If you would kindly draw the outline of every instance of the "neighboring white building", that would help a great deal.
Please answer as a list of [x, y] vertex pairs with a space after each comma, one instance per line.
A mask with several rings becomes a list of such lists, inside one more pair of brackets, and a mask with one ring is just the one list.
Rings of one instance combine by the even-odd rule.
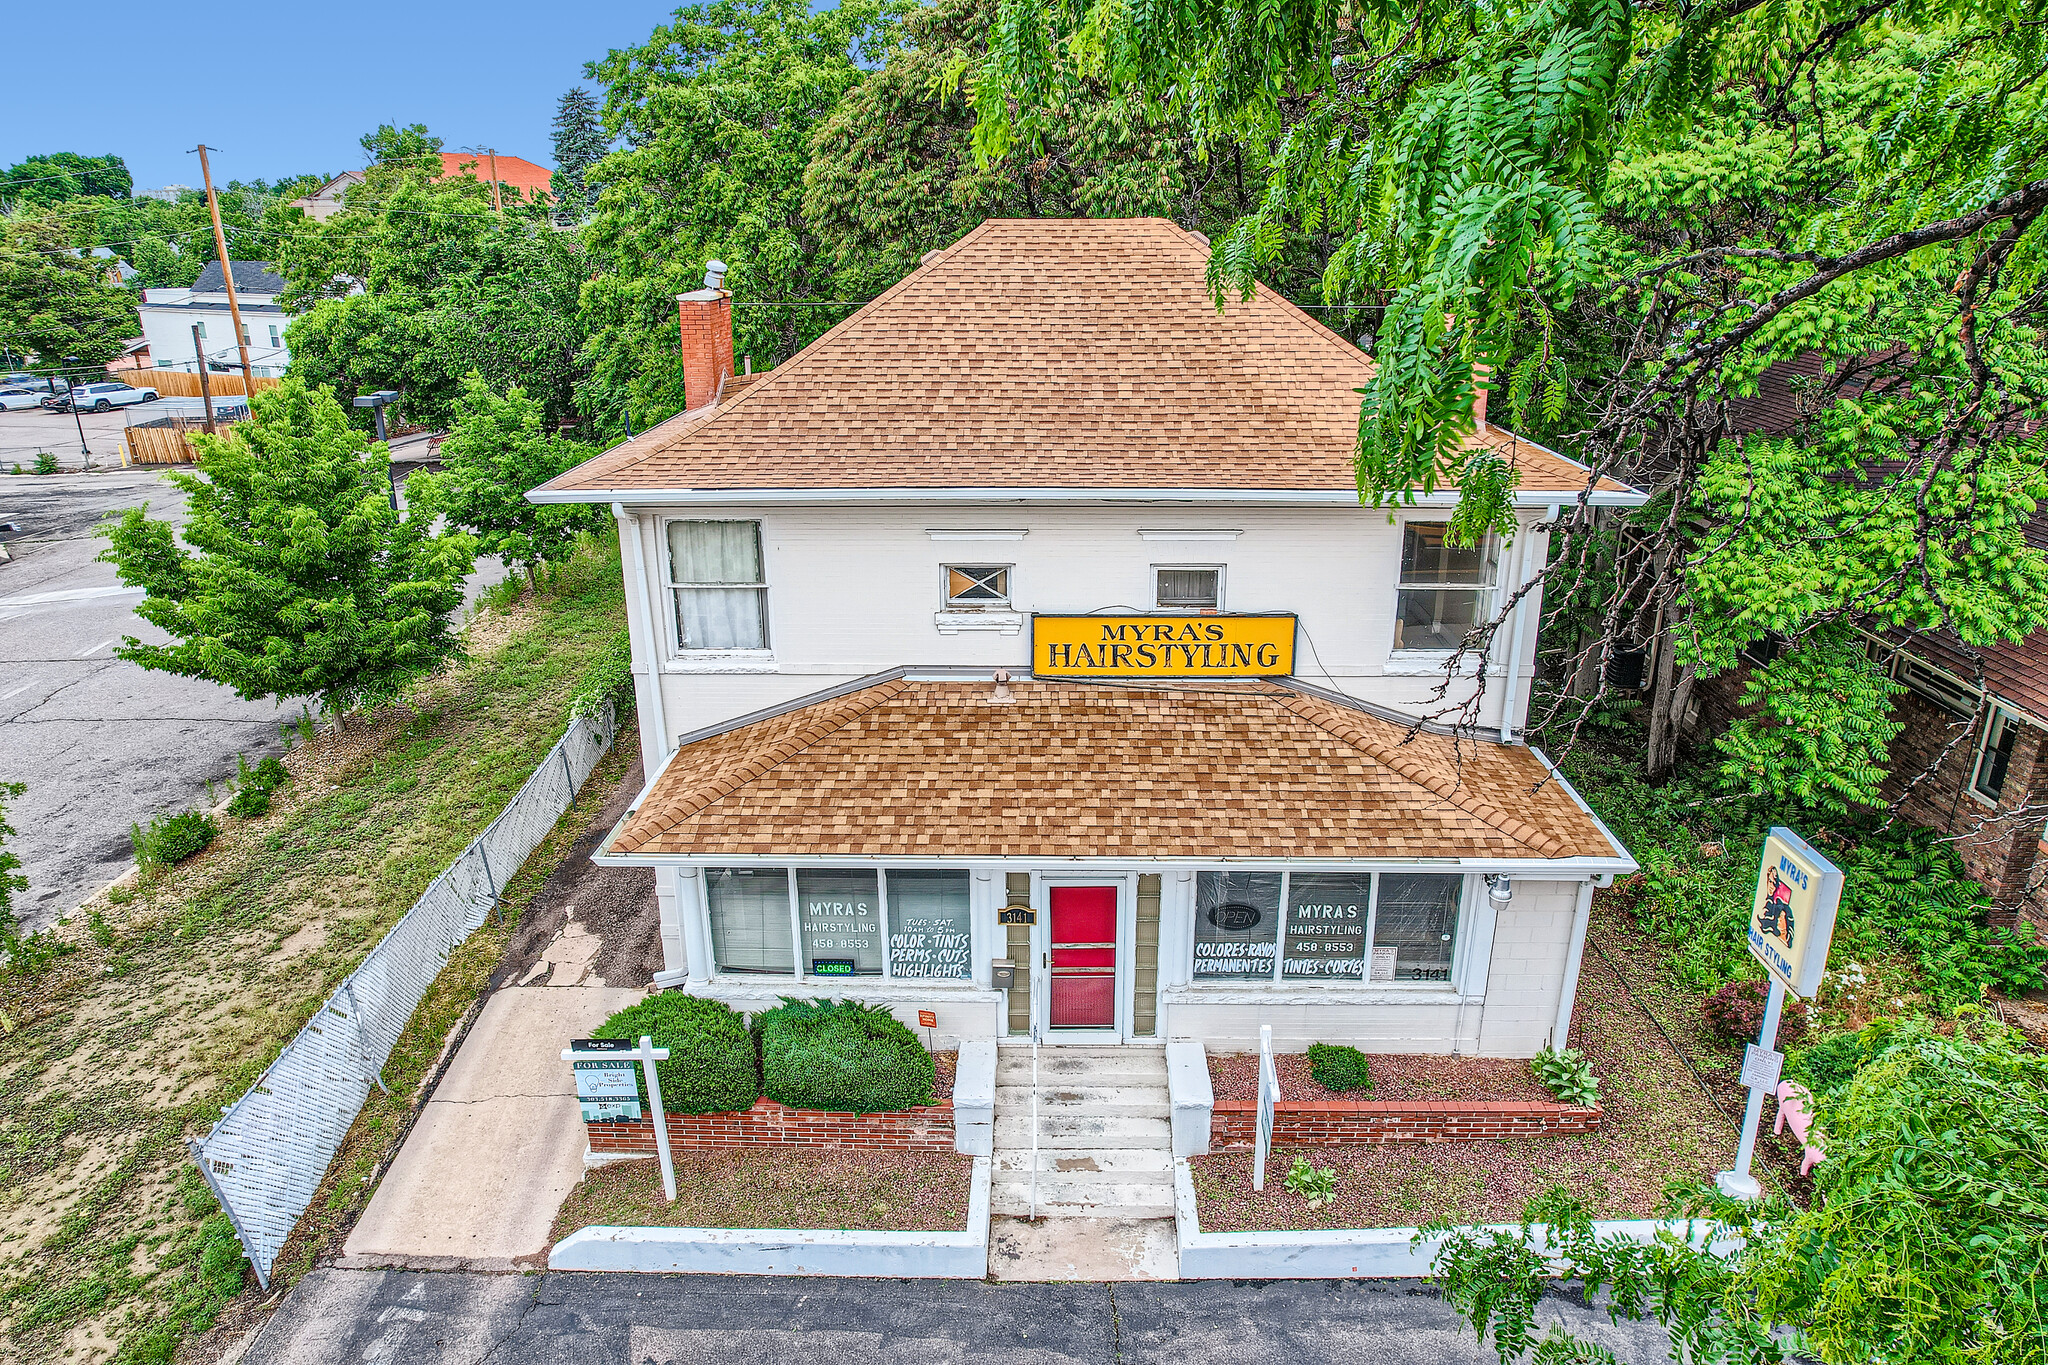
[[1412, 730], [1459, 638], [1543, 561], [1546, 523], [1566, 503], [1639, 504], [1643, 497], [1483, 420], [1475, 437], [1519, 466], [1517, 536], [1466, 551], [1443, 543], [1454, 491], [1388, 510], [1360, 506], [1351, 459], [1370, 358], [1267, 289], [1218, 311], [1206, 288], [1207, 243], [1159, 219], [986, 222], [771, 374], [733, 374], [730, 296], [714, 286], [679, 299], [688, 411], [533, 491], [534, 502], [608, 504], [620, 527], [646, 786], [596, 858], [656, 870], [666, 968], [655, 981], [756, 1011], [784, 995], [845, 995], [938, 1013], [941, 1038], [1252, 1046], [1265, 1023], [1285, 1048], [1344, 1041], [1370, 1050], [1528, 1056], [1566, 1033], [1593, 887], [1636, 865], [1544, 759], [1521, 741], [1541, 610], [1533, 592], [1496, 649], [1475, 728]]
[[238, 371], [241, 364], [240, 341], [248, 344], [250, 366], [258, 377], [282, 376], [290, 360], [284, 331], [291, 318], [276, 302], [287, 284], [266, 262], [233, 262], [237, 300], [245, 335], [237, 340], [220, 263], [207, 263], [192, 288], [147, 288], [139, 312], [153, 365], [160, 368], [196, 371], [197, 365], [192, 327], [200, 327], [199, 350], [215, 369], [225, 365]]

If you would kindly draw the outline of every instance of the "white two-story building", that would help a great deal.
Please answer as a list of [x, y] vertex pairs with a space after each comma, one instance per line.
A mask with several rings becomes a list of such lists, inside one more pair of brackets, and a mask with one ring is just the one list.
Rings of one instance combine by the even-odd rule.
[[[1270, 1023], [1283, 1046], [1345, 1041], [1372, 1050], [1526, 1056], [1565, 1036], [1593, 887], [1635, 864], [1520, 731], [1527, 706], [1540, 602], [1530, 594], [1488, 665], [1478, 724], [1461, 733], [1411, 722], [1432, 704], [1451, 651], [1544, 558], [1544, 521], [1588, 490], [1586, 469], [1481, 420], [1477, 436], [1517, 463], [1519, 534], [1469, 550], [1445, 544], [1452, 492], [1390, 510], [1360, 506], [1352, 459], [1369, 357], [1267, 289], [1218, 310], [1206, 290], [1204, 240], [1150, 219], [986, 222], [771, 374], [734, 374], [730, 296], [713, 286], [678, 300], [690, 410], [532, 492], [534, 501], [609, 504], [622, 537], [646, 784], [597, 860], [656, 869], [668, 986], [758, 1010], [782, 995], [845, 994], [939, 1016], [941, 1037], [1145, 1043], [1184, 1037], [1236, 1051]], [[1638, 503], [1635, 491], [1603, 482], [1594, 503]]]
[[251, 370], [258, 377], [283, 375], [291, 358], [284, 333], [292, 318], [277, 301], [288, 285], [266, 262], [237, 261], [233, 263], [236, 302], [243, 324], [238, 338], [227, 292], [227, 281], [219, 261], [206, 262], [192, 288], [160, 287], [145, 289], [139, 315], [153, 366], [196, 373], [202, 363], [215, 370], [227, 368], [239, 371], [243, 346], [247, 347]]

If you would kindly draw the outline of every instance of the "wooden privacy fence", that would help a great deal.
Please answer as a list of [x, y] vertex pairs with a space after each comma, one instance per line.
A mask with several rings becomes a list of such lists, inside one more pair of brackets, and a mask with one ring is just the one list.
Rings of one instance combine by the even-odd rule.
[[[161, 396], [202, 397], [198, 373], [149, 368], [124, 372], [122, 378], [136, 388], [154, 388]], [[211, 372], [208, 376], [210, 391], [215, 398], [244, 396], [243, 377], [238, 373]], [[258, 392], [277, 387], [281, 380], [256, 375], [252, 384]]]
[[129, 463], [144, 464], [162, 464], [191, 463], [196, 461], [197, 453], [182, 423], [165, 426], [135, 426], [124, 430]]

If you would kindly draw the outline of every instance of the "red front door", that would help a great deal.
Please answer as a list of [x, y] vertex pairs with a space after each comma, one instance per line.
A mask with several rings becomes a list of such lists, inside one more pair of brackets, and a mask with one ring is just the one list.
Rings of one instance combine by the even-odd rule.
[[1110, 1029], [1116, 1025], [1115, 974], [1118, 888], [1114, 886], [1055, 886], [1049, 889], [1050, 951], [1049, 978], [1051, 1028]]

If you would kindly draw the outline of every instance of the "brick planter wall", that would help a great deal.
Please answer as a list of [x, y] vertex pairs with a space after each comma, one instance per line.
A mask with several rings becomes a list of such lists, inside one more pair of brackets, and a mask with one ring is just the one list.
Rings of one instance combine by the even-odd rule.
[[[1275, 1107], [1274, 1144], [1279, 1145], [1370, 1145], [1397, 1142], [1446, 1142], [1591, 1132], [1600, 1126], [1602, 1110], [1555, 1103], [1395, 1101], [1280, 1101]], [[1211, 1119], [1211, 1150], [1251, 1147], [1256, 1141], [1257, 1101], [1215, 1101]]]
[[[950, 1103], [870, 1115], [794, 1109], [763, 1097], [748, 1110], [706, 1114], [667, 1114], [671, 1147], [799, 1146], [803, 1147], [953, 1151], [955, 1144], [954, 1110]], [[594, 1153], [653, 1155], [656, 1149], [652, 1119], [586, 1124], [589, 1146]]]

